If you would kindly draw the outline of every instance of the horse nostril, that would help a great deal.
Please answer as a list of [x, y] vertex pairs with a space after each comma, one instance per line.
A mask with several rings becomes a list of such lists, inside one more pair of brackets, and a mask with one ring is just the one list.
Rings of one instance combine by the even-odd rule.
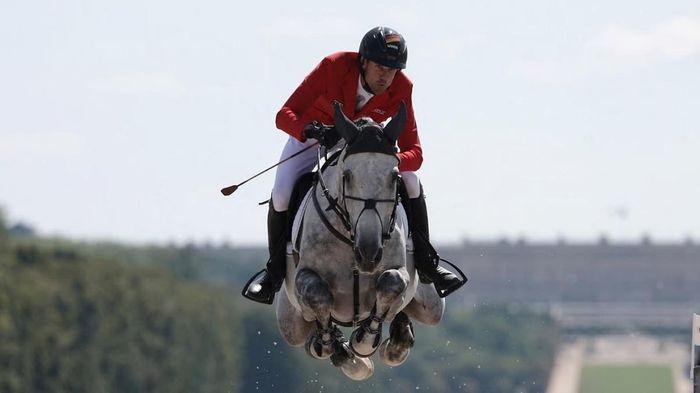
[[380, 247], [377, 252], [376, 256], [374, 260], [375, 263], [379, 263], [381, 261], [383, 254], [383, 249], [384, 248]]
[[368, 267], [372, 265], [378, 264], [381, 260], [383, 255], [383, 250], [381, 246], [377, 249], [364, 249], [361, 247], [355, 247], [353, 248], [355, 259], [356, 261]]
[[356, 261], [361, 261], [363, 260], [363, 256], [361, 251], [359, 247], [354, 247], [353, 250], [354, 250], [355, 258]]

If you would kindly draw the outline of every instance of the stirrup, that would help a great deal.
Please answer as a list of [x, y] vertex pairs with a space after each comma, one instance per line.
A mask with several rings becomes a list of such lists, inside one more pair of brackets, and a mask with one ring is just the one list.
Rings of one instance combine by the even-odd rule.
[[456, 270], [456, 271], [461, 277], [459, 284], [456, 284], [443, 290], [439, 290], [434, 282], [433, 285], [440, 298], [444, 298], [451, 294], [465, 285], [468, 281], [468, 279], [462, 270], [454, 264], [447, 260], [440, 257], [440, 261], [441, 261], [446, 263]]
[[439, 290], [433, 281], [433, 285], [440, 298], [446, 297], [457, 290], [463, 286], [467, 283], [468, 279], [461, 269], [454, 264], [447, 260], [439, 257], [439, 255], [435, 249], [430, 242], [427, 236], [423, 232], [417, 231], [412, 234], [419, 236], [424, 243], [427, 248], [427, 253], [429, 257], [433, 260], [437, 259], [436, 265], [438, 265], [441, 261], [446, 263], [455, 269], [457, 273], [461, 276], [461, 280], [459, 284], [449, 287], [443, 290]]
[[260, 282], [261, 278], [267, 273], [267, 269], [263, 269], [255, 274], [244, 286], [241, 293], [244, 297], [255, 302], [266, 304], [272, 304], [274, 300], [275, 295], [276, 291], [273, 291], [272, 295], [264, 299], [256, 298], [249, 294], [249, 288], [251, 287], [260, 286], [262, 290]]

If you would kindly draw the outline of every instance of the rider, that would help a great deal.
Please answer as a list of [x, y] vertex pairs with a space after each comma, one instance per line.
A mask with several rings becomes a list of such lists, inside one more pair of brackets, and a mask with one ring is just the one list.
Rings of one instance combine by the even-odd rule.
[[[412, 214], [410, 229], [413, 234], [415, 266], [423, 283], [433, 282], [439, 293], [462, 285], [462, 280], [448, 270], [438, 265], [439, 256], [431, 250], [428, 239], [428, 224], [427, 211], [421, 184], [415, 172], [420, 168], [423, 158], [412, 106], [412, 83], [402, 71], [406, 66], [407, 48], [403, 36], [393, 29], [386, 27], [375, 27], [365, 34], [360, 43], [359, 52], [338, 52], [325, 57], [296, 89], [277, 114], [276, 123], [277, 127], [290, 135], [281, 155], [283, 159], [318, 141], [320, 145], [328, 149], [334, 146], [340, 138], [333, 128], [319, 126], [334, 123], [332, 100], [337, 100], [344, 104], [342, 109], [350, 119], [369, 117], [378, 123], [386, 120], [398, 110], [401, 101], [405, 102], [408, 114], [405, 127], [397, 142], [400, 151], [397, 155], [400, 161], [399, 169], [408, 192]], [[271, 304], [284, 279], [286, 268], [286, 240], [287, 211], [293, 187], [298, 178], [312, 169], [316, 163], [317, 149], [309, 149], [297, 157], [278, 166], [268, 212], [268, 245], [270, 256], [262, 276], [250, 283], [244, 291], [245, 296], [258, 302]]]

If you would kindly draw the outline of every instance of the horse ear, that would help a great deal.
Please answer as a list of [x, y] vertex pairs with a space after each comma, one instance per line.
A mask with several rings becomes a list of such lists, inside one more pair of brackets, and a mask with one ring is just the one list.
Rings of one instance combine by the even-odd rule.
[[407, 110], [404, 101], [401, 101], [399, 109], [397, 113], [385, 127], [383, 131], [386, 136], [391, 140], [396, 141], [403, 130], [406, 122], [407, 114]]
[[334, 107], [334, 115], [335, 127], [338, 132], [348, 143], [354, 139], [358, 135], [359, 131], [355, 124], [350, 120], [347, 117], [342, 111], [342, 105], [339, 101], [335, 100], [332, 103]]

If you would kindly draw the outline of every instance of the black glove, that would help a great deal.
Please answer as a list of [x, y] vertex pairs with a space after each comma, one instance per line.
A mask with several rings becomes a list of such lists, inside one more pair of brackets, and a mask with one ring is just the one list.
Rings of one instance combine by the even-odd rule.
[[321, 145], [327, 148], [330, 148], [336, 145], [341, 138], [339, 134], [336, 130], [334, 126], [328, 126], [316, 121], [314, 121], [305, 127], [303, 131], [304, 137], [308, 139], [311, 138], [318, 140]]

